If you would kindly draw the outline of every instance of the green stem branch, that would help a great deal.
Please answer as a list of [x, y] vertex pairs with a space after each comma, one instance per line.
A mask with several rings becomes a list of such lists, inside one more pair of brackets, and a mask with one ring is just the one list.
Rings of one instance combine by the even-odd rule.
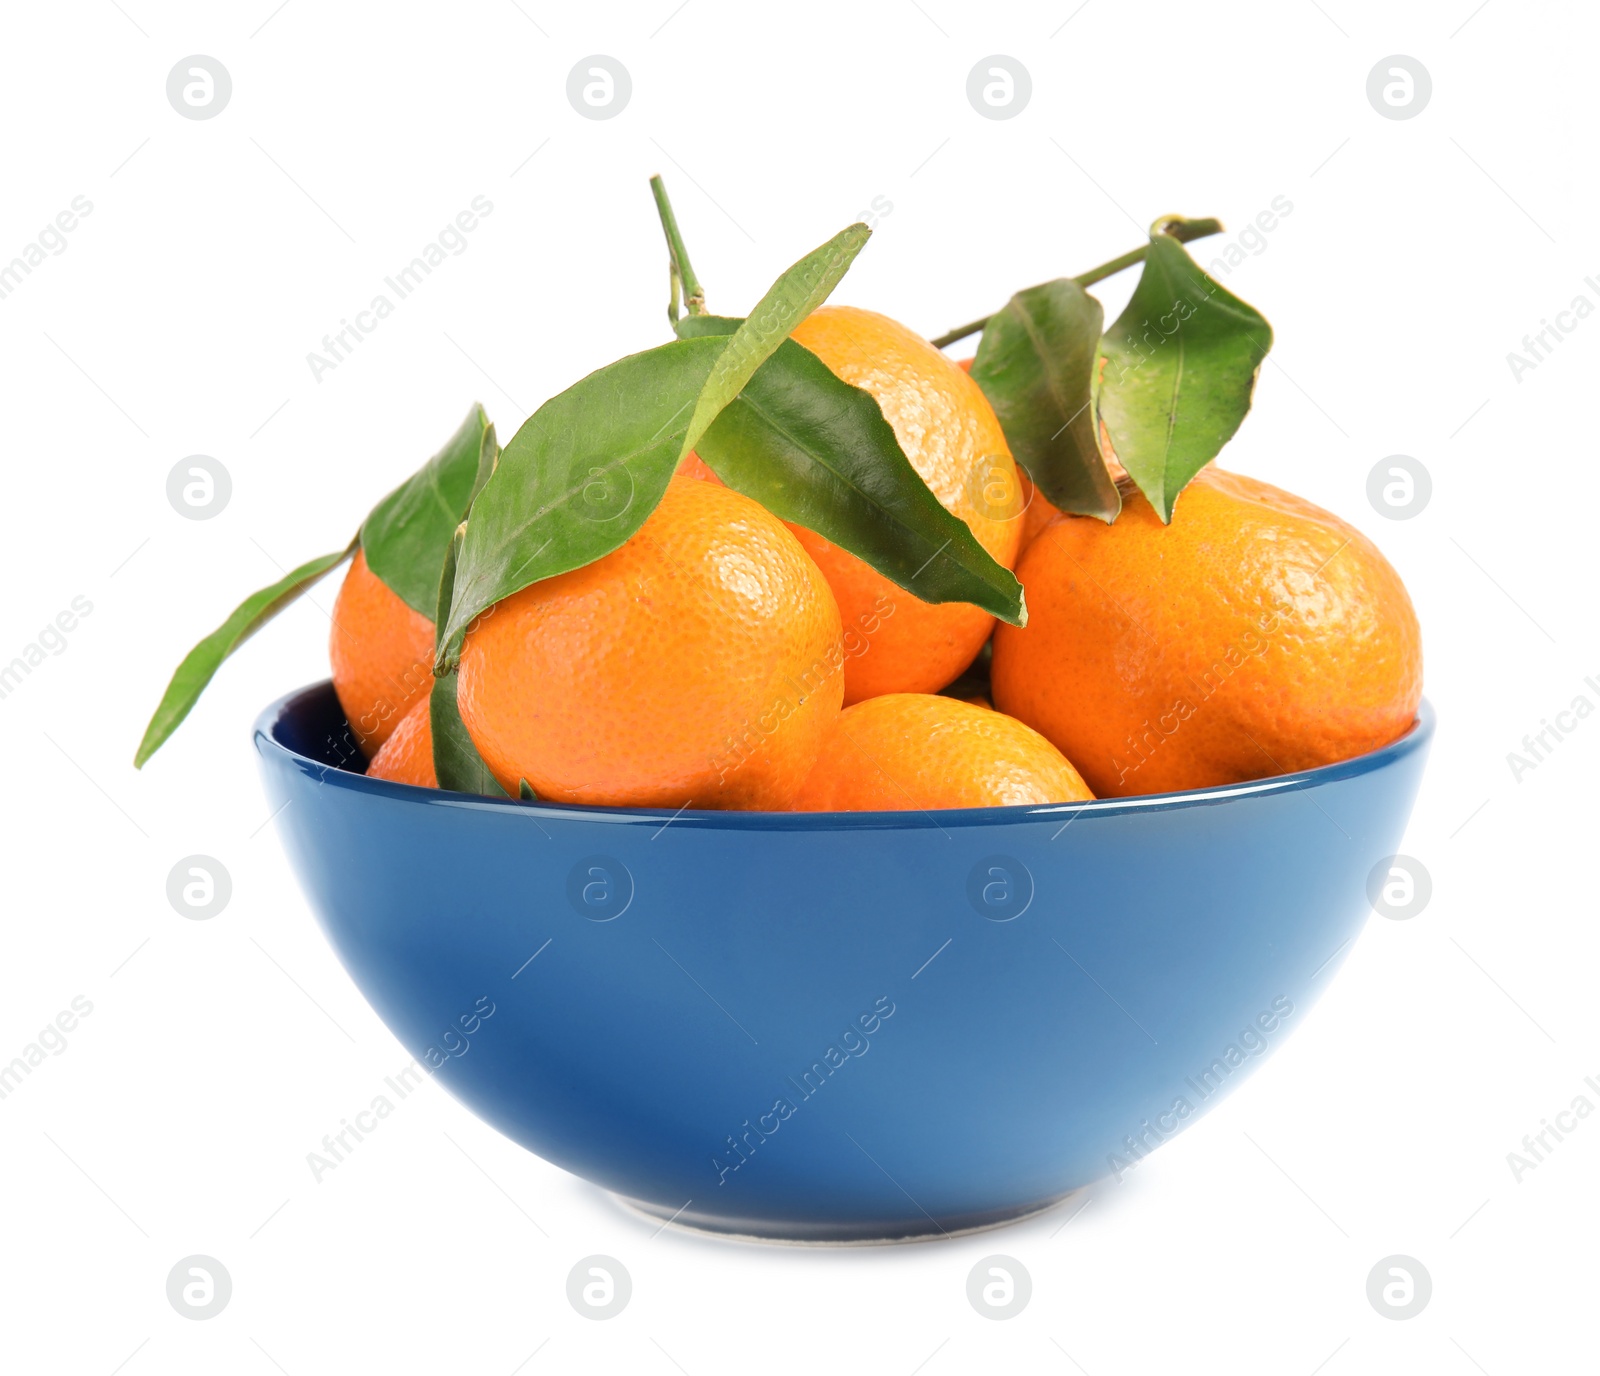
[[[1177, 216], [1170, 216], [1156, 222], [1151, 233], [1161, 233], [1184, 243], [1223, 232], [1223, 224], [1215, 218], [1189, 219]], [[1071, 279], [1081, 287], [1086, 288], [1144, 260], [1148, 250], [1147, 243]], [[986, 316], [950, 331], [932, 340], [934, 347], [943, 348], [984, 329], [990, 319]]]
[[704, 291], [691, 265], [683, 239], [661, 177], [656, 175], [651, 177], [650, 184], [669, 250], [672, 279], [669, 319], [675, 324], [678, 318], [677, 311], [680, 283], [687, 313], [692, 316], [705, 313]]

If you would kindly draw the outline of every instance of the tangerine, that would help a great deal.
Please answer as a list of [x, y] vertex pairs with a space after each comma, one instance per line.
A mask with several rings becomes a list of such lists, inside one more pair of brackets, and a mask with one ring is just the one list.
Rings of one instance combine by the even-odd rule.
[[818, 763], [792, 805], [794, 811], [856, 811], [958, 808], [1089, 800], [1093, 795], [1071, 763], [1044, 737], [1021, 722], [986, 707], [939, 695], [889, 693], [854, 704], [840, 713], [827, 736]]
[[1311, 768], [1376, 749], [1404, 734], [1414, 719], [1422, 688], [1422, 651], [1417, 617], [1398, 574], [1363, 534], [1314, 504], [1258, 480], [1207, 467], [1184, 490], [1170, 525], [1163, 525], [1143, 496], [1126, 490], [1123, 514], [1110, 526], [1090, 517], [1062, 516], [1045, 527], [1018, 564], [1031, 615], [1027, 628], [999, 627], [991, 668], [994, 704], [1037, 729], [1068, 754], [1100, 797], [1156, 793], [1225, 784]]
[[587, 566], [542, 580], [500, 601], [468, 629], [459, 666], [458, 701], [463, 723], [490, 771], [513, 797], [525, 777], [542, 800], [620, 806], [779, 809], [786, 807], [812, 768], [844, 692], [840, 618], [827, 582], [785, 526], [756, 502], [718, 483], [675, 475], [656, 509], [625, 544]]
[[433, 761], [430, 702], [429, 697], [425, 697], [414, 704], [372, 758], [367, 770], [367, 776], [424, 787], [437, 788], [438, 784]]
[[415, 611], [373, 573], [358, 548], [332, 609], [329, 654], [335, 691], [357, 741], [369, 758], [383, 745], [419, 697], [426, 697], [432, 686], [435, 633], [433, 620]]

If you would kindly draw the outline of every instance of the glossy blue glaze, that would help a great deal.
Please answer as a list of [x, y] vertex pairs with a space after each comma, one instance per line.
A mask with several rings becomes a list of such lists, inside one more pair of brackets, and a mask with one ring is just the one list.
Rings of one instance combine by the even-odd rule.
[[588, 809], [475, 798], [378, 781], [335, 766], [358, 758], [329, 684], [286, 696], [263, 713], [255, 733], [268, 793], [293, 865], [341, 961], [388, 1027], [471, 1110], [528, 1149], [665, 1217], [734, 1233], [795, 1239], [880, 1239], [954, 1232], [1026, 1214], [1110, 1172], [1193, 1119], [1302, 1023], [1368, 916], [1368, 874], [1399, 846], [1434, 728], [1429, 706], [1403, 740], [1359, 759], [1296, 775], [1190, 794], [1074, 805], [874, 814], [770, 814]]

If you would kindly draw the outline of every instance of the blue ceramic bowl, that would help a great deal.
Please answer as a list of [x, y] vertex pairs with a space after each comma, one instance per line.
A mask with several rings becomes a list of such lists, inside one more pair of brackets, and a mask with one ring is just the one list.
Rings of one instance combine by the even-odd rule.
[[1304, 773], [1191, 793], [1067, 805], [863, 814], [780, 814], [575, 808], [470, 797], [365, 778], [329, 684], [282, 698], [261, 716], [254, 737], [289, 856], [331, 942], [363, 994], [423, 1068], [487, 1122], [530, 1150], [663, 1219], [738, 1235], [790, 1240], [861, 1242], [953, 1233], [1019, 1218], [1133, 1162], [1194, 1119], [1303, 1022], [1367, 917], [1369, 875], [1399, 847], [1434, 727], [1427, 704], [1409, 734], [1381, 751]]

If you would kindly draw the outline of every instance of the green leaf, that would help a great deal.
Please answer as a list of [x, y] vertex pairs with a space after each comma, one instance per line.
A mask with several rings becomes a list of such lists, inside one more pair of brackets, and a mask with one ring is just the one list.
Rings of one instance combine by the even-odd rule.
[[[892, 581], [928, 602], [968, 601], [1015, 625], [1026, 623], [1022, 585], [987, 553], [962, 520], [945, 509], [911, 465], [875, 399], [840, 379], [815, 355], [787, 339], [706, 432], [696, 450], [724, 482], [783, 518], [804, 526], [859, 557]], [[696, 316], [679, 321], [679, 333], [693, 337], [734, 333], [740, 322], [722, 317]]]
[[519, 800], [524, 801], [538, 801], [538, 796], [526, 778], [519, 778]]
[[986, 324], [971, 373], [995, 409], [1014, 456], [1046, 498], [1062, 511], [1095, 517], [1110, 523], [1120, 511], [1121, 499], [1100, 451], [1092, 394], [1103, 315], [1101, 304], [1072, 279], [1064, 278], [1019, 291]]
[[432, 733], [435, 772], [439, 789], [501, 798], [509, 796], [492, 774], [478, 753], [460, 717], [457, 702], [457, 673], [453, 671], [435, 678], [430, 697], [430, 725]]
[[679, 340], [624, 358], [593, 373], [540, 407], [513, 436], [472, 507], [454, 578], [454, 597], [440, 633], [438, 671], [454, 667], [465, 632], [475, 617], [501, 599], [547, 577], [587, 565], [625, 543], [657, 506], [678, 462], [691, 414], [725, 340], [705, 338]]
[[307, 562], [278, 582], [248, 597], [218, 629], [197, 644], [178, 668], [150, 722], [134, 759], [140, 768], [182, 722], [221, 664], [241, 643], [360, 546], [373, 573], [421, 614], [432, 618], [436, 612], [441, 570], [454, 532], [475, 495], [493, 470], [499, 453], [494, 430], [480, 405], [476, 405], [446, 447], [373, 509], [348, 549]]
[[465, 517], [472, 498], [487, 476], [498, 451], [493, 429], [481, 405], [476, 404], [444, 448], [373, 508], [361, 527], [361, 542], [366, 562], [373, 573], [417, 612], [432, 619], [435, 614], [440, 572], [454, 532]]
[[853, 224], [795, 263], [781, 275], [733, 334], [713, 367], [694, 409], [679, 458], [686, 457], [724, 408], [736, 397], [759, 367], [787, 340], [793, 329], [828, 298], [872, 233], [865, 224]]
[[1104, 365], [1097, 388], [1096, 409], [1106, 426], [1114, 453], [1165, 522], [1170, 520], [1178, 493], [1233, 435], [1249, 410], [1256, 374], [1272, 343], [1272, 330], [1261, 314], [1206, 276], [1175, 239], [1153, 233], [1141, 277], [1128, 306], [1100, 342]]
[[224, 660], [263, 625], [351, 555], [358, 543], [354, 539], [346, 549], [308, 561], [275, 583], [248, 596], [218, 628], [195, 645], [176, 670], [145, 731], [133, 762], [140, 768], [183, 721]]
[[[498, 797], [508, 796], [482, 759], [460, 716], [457, 697], [458, 675], [452, 671], [435, 677], [429, 700], [430, 725], [436, 781], [441, 789]], [[439, 582], [435, 591], [436, 625], [442, 624], [450, 606], [457, 563], [464, 536], [463, 527], [458, 526], [447, 545]]]

